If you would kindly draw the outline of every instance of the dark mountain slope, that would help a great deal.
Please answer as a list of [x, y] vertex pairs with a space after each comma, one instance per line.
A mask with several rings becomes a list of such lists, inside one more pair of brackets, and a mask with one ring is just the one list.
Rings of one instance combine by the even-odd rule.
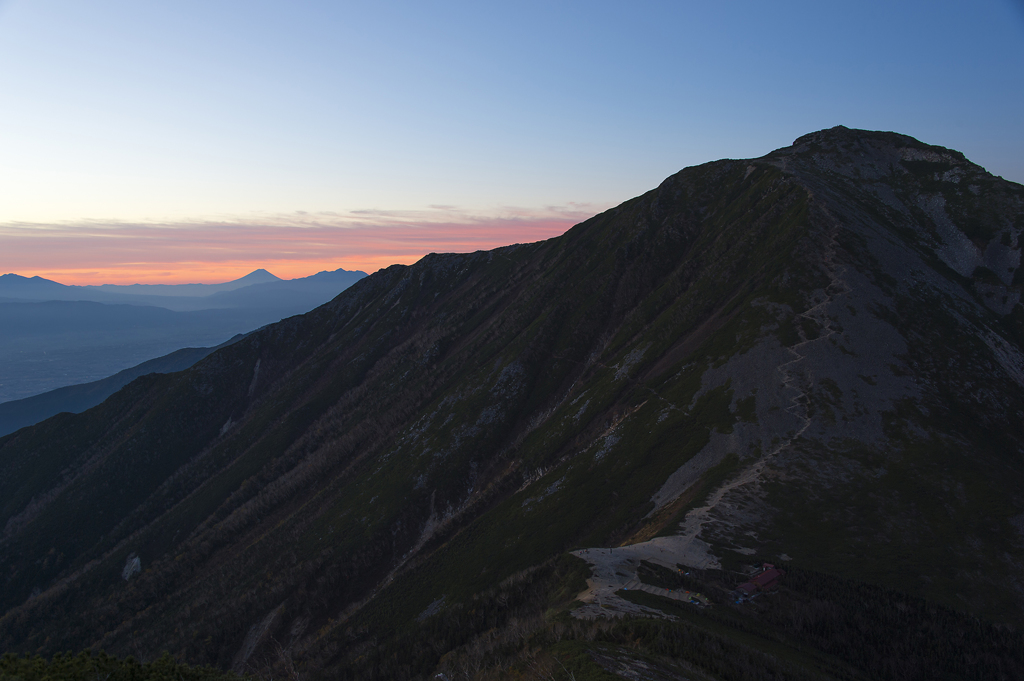
[[[592, 592], [607, 610], [638, 611], [617, 592], [642, 556], [669, 565], [735, 569], [756, 554], [896, 588], [993, 619], [1018, 623], [1023, 596], [1012, 577], [1022, 568], [1023, 387], [1018, 235], [1024, 224], [1024, 189], [986, 174], [959, 155], [900, 135], [836, 129], [801, 138], [793, 146], [753, 161], [722, 161], [681, 171], [650, 192], [548, 241], [471, 254], [428, 256], [412, 267], [395, 266], [367, 277], [321, 308], [257, 332], [179, 374], [143, 377], [86, 414], [60, 416], [0, 440], [3, 602], [0, 645], [18, 651], [93, 646], [148, 654], [166, 648], [196, 662], [399, 675], [427, 674], [449, 647], [418, 654], [422, 668], [367, 666], [368, 649], [433, 627], [431, 613], [457, 617], [506, 578], [532, 573], [568, 548], [631, 545], [596, 557]], [[125, 582], [121, 569], [136, 555], [144, 571]], [[395, 649], [395, 661], [413, 655], [414, 643]]]

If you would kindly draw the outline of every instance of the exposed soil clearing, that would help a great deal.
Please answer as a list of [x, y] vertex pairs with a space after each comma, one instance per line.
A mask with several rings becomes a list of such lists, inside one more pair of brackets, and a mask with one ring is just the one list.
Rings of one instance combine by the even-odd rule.
[[676, 570], [679, 564], [703, 568], [712, 568], [718, 565], [707, 562], [708, 548], [699, 539], [689, 540], [680, 536], [654, 538], [648, 541], [623, 547], [582, 549], [571, 553], [588, 562], [592, 568], [592, 576], [587, 580], [588, 588], [576, 597], [585, 604], [571, 612], [576, 618], [587, 619], [606, 616], [639, 615], [665, 617], [665, 613], [633, 603], [618, 596], [616, 592], [622, 589], [636, 589], [682, 601], [690, 600], [688, 595], [642, 584], [636, 573], [642, 560]]

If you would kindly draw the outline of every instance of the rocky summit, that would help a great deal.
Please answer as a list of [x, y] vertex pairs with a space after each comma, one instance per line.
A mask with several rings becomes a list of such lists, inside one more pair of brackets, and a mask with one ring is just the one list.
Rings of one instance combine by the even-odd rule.
[[991, 175], [957, 152], [897, 134], [838, 128], [813, 133], [759, 159], [718, 161], [680, 171], [654, 190], [579, 224], [557, 239], [468, 254], [436, 254], [368, 276], [319, 309], [257, 331], [178, 374], [143, 376], [85, 414], [63, 414], [0, 439], [0, 650], [49, 653], [89, 647], [149, 661], [167, 650], [179, 659], [247, 673], [303, 678], [499, 678], [801, 679], [1022, 678], [1024, 586], [1024, 309], [1021, 305], [1024, 187]]

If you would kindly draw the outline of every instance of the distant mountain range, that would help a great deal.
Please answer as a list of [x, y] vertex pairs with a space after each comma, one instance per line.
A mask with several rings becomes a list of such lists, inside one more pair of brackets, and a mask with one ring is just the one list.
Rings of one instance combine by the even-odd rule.
[[[234, 290], [255, 284], [276, 283], [285, 281], [264, 269], [260, 268], [236, 280], [218, 284], [180, 284], [176, 285], [144, 284], [120, 285], [107, 284], [96, 286], [86, 286], [77, 288], [93, 289], [100, 292], [117, 293], [124, 293], [134, 295], [185, 296], [207, 296], [222, 292]], [[342, 270], [338, 270], [334, 272], [321, 272], [320, 275], [335, 274], [349, 274]]]
[[654, 679], [667, 681], [1024, 679], [1024, 274], [1024, 187], [991, 175], [958, 152], [897, 134], [838, 128], [813, 133], [760, 158], [718, 161], [682, 170], [651, 190], [545, 241], [468, 254], [435, 254], [364, 277], [325, 305], [246, 335], [179, 373], [143, 375], [88, 412], [59, 415], [0, 439], [0, 650], [45, 654], [88, 648], [149, 660], [168, 650], [175, 659], [212, 664], [266, 679]]
[[312, 309], [328, 301], [366, 274], [340, 270], [284, 281], [264, 270], [258, 270], [237, 280], [221, 284], [102, 286], [68, 286], [38, 277], [28, 278], [13, 274], [0, 276], [0, 403], [31, 396], [64, 386], [96, 381], [143, 362], [186, 347], [217, 346], [233, 336]]
[[0, 302], [85, 301], [109, 304], [147, 305], [176, 311], [252, 307], [280, 306], [306, 311], [329, 300], [341, 290], [367, 275], [363, 272], [342, 270], [326, 271], [302, 278], [282, 280], [261, 268], [239, 279], [219, 284], [143, 285], [144, 284], [84, 286], [65, 285], [39, 277], [23, 277], [16, 274], [0, 275]]

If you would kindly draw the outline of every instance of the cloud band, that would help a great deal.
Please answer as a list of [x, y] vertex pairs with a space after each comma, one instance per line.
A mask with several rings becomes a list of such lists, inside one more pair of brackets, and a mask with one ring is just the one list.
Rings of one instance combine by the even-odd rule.
[[321, 270], [342, 268], [371, 272], [394, 263], [411, 264], [429, 252], [467, 252], [552, 238], [594, 213], [583, 206], [554, 207], [539, 211], [507, 209], [497, 216], [478, 216], [448, 206], [436, 206], [427, 211], [357, 211], [342, 215], [330, 213], [304, 213], [251, 220], [242, 219], [169, 223], [84, 222], [55, 224], [15, 223], [0, 224], [0, 270], [28, 276], [38, 275], [68, 284], [131, 283], [181, 283], [226, 281], [263, 266], [283, 278], [306, 276]]

